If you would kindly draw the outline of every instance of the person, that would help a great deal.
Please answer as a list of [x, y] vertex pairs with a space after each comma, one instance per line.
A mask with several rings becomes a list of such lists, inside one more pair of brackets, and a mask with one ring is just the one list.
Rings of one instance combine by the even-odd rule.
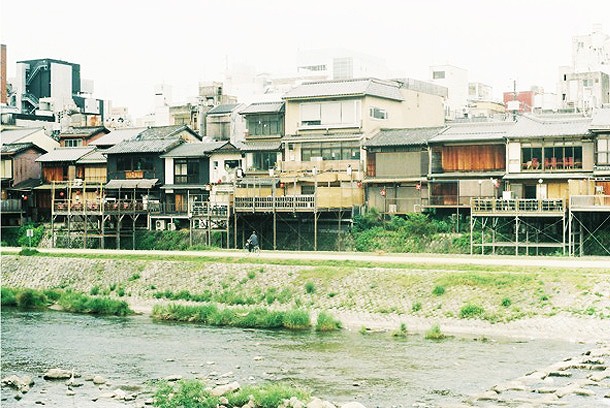
[[250, 237], [248, 238], [247, 243], [248, 247], [248, 251], [251, 252], [257, 247], [259, 246], [258, 239], [258, 238], [255, 231], [252, 231], [252, 233]]

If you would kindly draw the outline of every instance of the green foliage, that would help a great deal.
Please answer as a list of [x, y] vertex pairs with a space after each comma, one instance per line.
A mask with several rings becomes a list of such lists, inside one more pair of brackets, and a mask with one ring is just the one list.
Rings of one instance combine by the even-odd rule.
[[368, 331], [367, 327], [363, 325], [363, 326], [360, 327], [359, 332], [360, 334], [364, 334], [363, 335], [368, 333]]
[[31, 248], [22, 248], [24, 249], [20, 250], [19, 255], [24, 256], [34, 256], [40, 253], [38, 250]]
[[[19, 229], [17, 242], [19, 246], [24, 247], [37, 247], [43, 239], [45, 230], [44, 225], [40, 225], [36, 226], [35, 224], [30, 223], [22, 225]], [[27, 232], [28, 228], [33, 230], [33, 237], [27, 237]]]
[[445, 292], [445, 288], [442, 286], [440, 285], [436, 285], [432, 292], [432, 293], [437, 296], [440, 296], [444, 294]]
[[422, 305], [421, 302], [415, 302], [414, 304], [413, 302], [412, 309], [411, 307], [412, 312], [417, 312], [421, 310], [422, 309]]
[[17, 292], [13, 289], [8, 288], [4, 287], [0, 287], [0, 304], [3, 306], [17, 306], [16, 293]]
[[[154, 406], [161, 408], [216, 408], [221, 405], [221, 397], [212, 396], [203, 383], [198, 380], [182, 380], [174, 384], [162, 382], [157, 385], [157, 389], [154, 395]], [[252, 406], [259, 408], [278, 408], [285, 400], [295, 397], [300, 401], [307, 402], [310, 398], [310, 393], [286, 384], [273, 382], [268, 384], [256, 386], [247, 386], [224, 396], [228, 402], [223, 406], [238, 407], [247, 405], [252, 400]]]
[[501, 301], [501, 305], [504, 307], [509, 307], [512, 303], [511, 299], [507, 297], [504, 297]]
[[152, 313], [153, 318], [161, 320], [171, 320], [185, 322], [193, 322], [216, 326], [225, 326], [249, 328], [265, 328], [269, 329], [280, 328], [285, 328], [293, 330], [297, 330], [310, 327], [310, 317], [308, 312], [297, 309], [285, 311], [271, 311], [264, 308], [226, 308], [222, 309], [214, 304], [196, 305], [167, 304], [169, 305], [154, 305]]
[[70, 312], [91, 314], [125, 316], [133, 313], [129, 308], [127, 303], [124, 301], [120, 301], [106, 297], [92, 297], [84, 294], [72, 292], [65, 292], [58, 301], [58, 304], [66, 311]]
[[93, 296], [99, 295], [100, 291], [101, 290], [99, 286], [95, 285], [90, 290], [89, 294]]
[[316, 290], [315, 285], [313, 282], [309, 281], [305, 283], [304, 287], [307, 294], [311, 294], [315, 293]]
[[472, 318], [479, 317], [483, 316], [485, 311], [484, 308], [478, 305], [469, 303], [469, 304], [464, 305], [460, 310], [459, 314], [460, 318]]
[[326, 312], [320, 312], [318, 315], [315, 329], [318, 331], [322, 331], [324, 332], [329, 331], [333, 331], [341, 329], [342, 325], [340, 321], [335, 318], [330, 314]]
[[407, 337], [407, 328], [406, 323], [401, 323], [398, 329], [392, 332], [392, 336], [395, 337]]
[[141, 275], [137, 272], [132, 275], [132, 276], [128, 278], [128, 281], [133, 281], [137, 280], [141, 278]]
[[16, 301], [17, 307], [24, 309], [39, 309], [47, 307], [47, 300], [46, 296], [42, 292], [31, 289], [25, 289], [16, 293]]
[[256, 272], [252, 270], [250, 272], [249, 270], [247, 275], [248, 279], [253, 280], [256, 276]]
[[425, 339], [432, 340], [441, 340], [446, 338], [447, 337], [441, 330], [439, 324], [434, 324], [424, 335]]

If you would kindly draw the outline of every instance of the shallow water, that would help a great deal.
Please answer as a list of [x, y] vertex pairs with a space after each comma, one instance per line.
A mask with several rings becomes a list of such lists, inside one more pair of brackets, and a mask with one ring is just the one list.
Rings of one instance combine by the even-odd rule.
[[48, 368], [72, 369], [84, 375], [103, 375], [112, 385], [111, 390], [120, 385], [141, 385], [147, 381], [172, 375], [217, 377], [229, 373], [224, 378], [246, 384], [282, 380], [310, 389], [314, 395], [338, 404], [356, 400], [368, 407], [383, 407], [440, 406], [461, 401], [470, 394], [482, 392], [497, 383], [518, 377], [534, 369], [543, 367], [584, 351], [587, 345], [545, 340], [525, 342], [499, 338], [482, 341], [471, 338], [454, 338], [438, 342], [426, 340], [420, 335], [411, 335], [404, 339], [393, 338], [387, 333], [361, 335], [353, 331], [326, 334], [210, 327], [191, 324], [156, 323], [146, 316], [126, 317], [96, 317], [58, 312], [24, 312], [3, 308], [1, 315], [2, 376], [30, 374], [37, 382], [20, 402], [13, 399], [14, 392], [3, 389], [1, 406], [34, 406], [37, 401], [56, 407], [112, 407], [135, 403], [120, 403], [109, 400], [90, 401], [102, 392], [93, 386], [75, 389], [76, 395], [66, 397], [66, 385], [44, 381], [41, 377]]

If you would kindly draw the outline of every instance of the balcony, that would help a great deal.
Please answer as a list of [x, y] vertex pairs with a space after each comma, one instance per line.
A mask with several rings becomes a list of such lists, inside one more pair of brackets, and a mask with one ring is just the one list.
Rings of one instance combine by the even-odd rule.
[[145, 213], [149, 212], [148, 203], [141, 200], [111, 200], [103, 201], [100, 199], [96, 199], [81, 201], [63, 199], [63, 200], [53, 200], [53, 214], [62, 215], [99, 215], [105, 213]]
[[504, 215], [510, 216], [523, 215], [552, 216], [561, 216], [565, 214], [566, 207], [563, 199], [512, 199], [480, 198], [476, 197], [471, 199], [471, 209], [472, 215], [495, 215], [499, 216]]
[[610, 195], [596, 194], [594, 195], [575, 195], [570, 197], [570, 210], [575, 211], [585, 211], [606, 212], [610, 212]]
[[315, 208], [315, 195], [294, 195], [292, 196], [264, 197], [235, 197], [234, 205], [236, 212], [313, 212]]

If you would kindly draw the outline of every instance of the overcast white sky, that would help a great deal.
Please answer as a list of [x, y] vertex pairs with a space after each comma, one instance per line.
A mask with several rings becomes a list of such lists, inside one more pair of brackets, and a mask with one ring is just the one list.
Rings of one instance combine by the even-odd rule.
[[154, 85], [162, 82], [173, 86], [174, 101], [198, 94], [198, 81], [222, 80], [226, 62], [247, 62], [259, 70], [274, 73], [287, 73], [295, 70], [297, 49], [348, 48], [383, 58], [389, 68], [411, 78], [427, 80], [429, 65], [447, 63], [468, 69], [469, 80], [491, 84], [496, 95], [511, 89], [513, 79], [517, 81], [517, 87], [524, 90], [539, 84], [554, 93], [559, 66], [571, 64], [571, 36], [591, 33], [593, 23], [602, 24], [604, 32], [610, 33], [610, 0], [503, 0], [374, 0], [198, 0], [148, 1], [110, 0], [91, 2], [79, 0], [0, 0], [0, 41], [7, 45], [8, 77], [14, 77], [16, 60], [51, 58], [81, 64], [81, 77], [95, 81], [94, 97], [113, 100], [113, 106], [127, 106], [134, 117], [141, 116], [152, 107]]

